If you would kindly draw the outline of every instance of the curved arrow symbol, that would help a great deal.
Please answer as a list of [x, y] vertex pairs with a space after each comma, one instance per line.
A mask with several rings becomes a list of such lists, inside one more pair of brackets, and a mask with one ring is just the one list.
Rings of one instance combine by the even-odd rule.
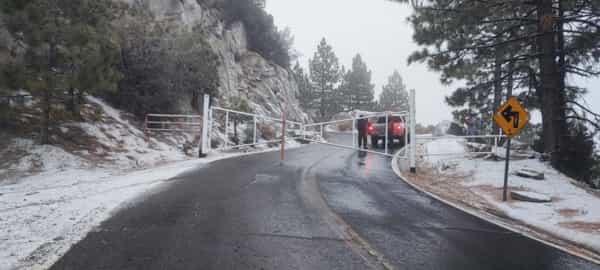
[[518, 128], [519, 126], [519, 112], [511, 111], [513, 110], [513, 106], [509, 106], [501, 112], [502, 115], [507, 122], [511, 122], [512, 120], [514, 128]]

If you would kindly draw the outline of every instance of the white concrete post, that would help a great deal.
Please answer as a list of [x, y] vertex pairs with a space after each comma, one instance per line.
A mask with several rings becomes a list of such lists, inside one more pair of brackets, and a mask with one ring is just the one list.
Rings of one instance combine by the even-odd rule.
[[323, 138], [324, 134], [323, 130], [324, 126], [322, 123], [320, 126], [320, 134], [321, 140], [325, 139]]
[[415, 90], [411, 88], [410, 93], [410, 102], [409, 106], [410, 114], [410, 127], [409, 131], [410, 137], [410, 151], [409, 164], [411, 173], [416, 173], [416, 150], [417, 152], [416, 145], [416, 106]]
[[210, 107], [209, 109], [210, 96], [207, 94], [204, 95], [203, 104], [202, 127], [201, 136], [201, 140], [200, 157], [205, 157], [209, 149], [209, 134], [210, 130], [209, 121]]
[[256, 144], [257, 142], [257, 119], [255, 115], [253, 118], [254, 129], [253, 136], [253, 144]]
[[212, 152], [212, 128], [214, 123], [213, 110], [209, 108], [209, 126], [210, 128], [208, 132], [207, 150], [207, 154], [208, 153]]
[[229, 128], [228, 130], [229, 124], [229, 111], [226, 111], [225, 124], [225, 148], [229, 147], [228, 146], [228, 132]]

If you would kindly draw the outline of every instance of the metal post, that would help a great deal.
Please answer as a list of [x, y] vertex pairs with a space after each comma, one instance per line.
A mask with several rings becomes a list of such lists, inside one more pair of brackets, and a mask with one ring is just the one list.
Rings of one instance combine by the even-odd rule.
[[503, 201], [507, 201], [507, 194], [508, 180], [509, 162], [510, 158], [510, 154], [511, 138], [508, 138], [507, 143], [506, 155], [505, 168], [504, 182], [503, 193]]
[[408, 154], [407, 150], [409, 146], [408, 141], [409, 134], [407, 134], [408, 130], [406, 124], [407, 124], [406, 117], [404, 116], [401, 118], [403, 119], [404, 127], [404, 157], [407, 157], [408, 155]]
[[495, 155], [497, 151], [498, 141], [498, 136], [494, 136], [494, 144], [492, 150], [494, 154]]
[[285, 158], [284, 152], [285, 150], [285, 146], [286, 140], [285, 142], [286, 132], [286, 114], [284, 110], [282, 113], [282, 136], [280, 154], [281, 162], [283, 162]]
[[[210, 129], [208, 132], [207, 149], [207, 153], [213, 152], [212, 151], [212, 130], [214, 118], [213, 117], [213, 110], [209, 108], [209, 125]], [[209, 105], [210, 103], [210, 98], [209, 100]]]
[[409, 106], [410, 122], [409, 132], [410, 138], [410, 152], [409, 163], [411, 173], [416, 173], [416, 129], [415, 131], [416, 125], [416, 114], [415, 99], [416, 101], [415, 94], [415, 90], [411, 88], [410, 93], [410, 102]]
[[385, 148], [385, 154], [388, 154], [389, 136], [388, 131], [389, 133], [389, 114], [390, 113], [386, 112], [385, 117], [385, 121], [386, 125], [385, 126], [385, 142], [384, 140]]
[[200, 150], [199, 157], [205, 157], [208, 150], [209, 141], [208, 136], [210, 127], [209, 124], [209, 115], [210, 107], [209, 109], [210, 96], [206, 94], [204, 95], [203, 104], [203, 109], [202, 122], [203, 120], [201, 135], [201, 146]]
[[321, 140], [324, 140], [324, 134], [323, 130], [324, 126], [322, 123], [320, 126], [320, 134]]
[[225, 124], [225, 148], [229, 147], [228, 146], [228, 135], [229, 119], [229, 111], [226, 111]]
[[303, 140], [306, 140], [306, 128], [304, 124], [301, 124], [300, 127], [301, 128], [302, 136]]
[[356, 126], [356, 114], [353, 115], [352, 132], [352, 137], [353, 147], [356, 148], [357, 146], [357, 144], [358, 136], [356, 136], [356, 132], [357, 132], [355, 128]]
[[253, 138], [253, 144], [256, 144], [257, 140], [257, 120], [256, 116], [253, 116], [254, 127]]

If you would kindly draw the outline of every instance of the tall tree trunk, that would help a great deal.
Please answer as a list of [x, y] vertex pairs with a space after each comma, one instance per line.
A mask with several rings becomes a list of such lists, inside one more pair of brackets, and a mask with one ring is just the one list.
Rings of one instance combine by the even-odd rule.
[[71, 86], [68, 91], [69, 91], [69, 94], [68, 109], [71, 113], [74, 118], [79, 120], [83, 117], [81, 117], [80, 106], [82, 103], [81, 91], [77, 91], [77, 95], [75, 89]]
[[40, 137], [40, 143], [44, 145], [49, 143], [49, 128], [51, 108], [50, 104], [51, 100], [50, 87], [48, 87], [48, 88], [44, 90], [44, 93], [42, 101], [42, 113]]
[[500, 108], [502, 97], [502, 83], [501, 79], [502, 75], [502, 63], [503, 59], [502, 54], [503, 53], [501, 48], [497, 48], [495, 51], [495, 63], [493, 76], [494, 80], [494, 93], [493, 106], [490, 119], [493, 122], [492, 127], [492, 134], [499, 134], [500, 130], [499, 128], [492, 119], [494, 111]]
[[[511, 97], [513, 95], [514, 81], [514, 77], [512, 73], [514, 72], [515, 67], [515, 63], [513, 60], [510, 60], [508, 64], [508, 71], [507, 84], [506, 89], [507, 87], [507, 99]], [[513, 55], [512, 54], [510, 55], [511, 59], [512, 59]]]
[[555, 18], [553, 11], [553, 0], [537, 0], [538, 24], [538, 32], [540, 36], [537, 41], [538, 49], [540, 53], [539, 59], [540, 71], [540, 91], [542, 91], [542, 98], [541, 103], [544, 151], [552, 154], [552, 165], [558, 165], [560, 148], [560, 135], [565, 128], [564, 121], [564, 117], [561, 117], [563, 109], [561, 103], [560, 74], [556, 60], [556, 51]]
[[[561, 151], [565, 151], [568, 146], [569, 148], [569, 133], [567, 129], [566, 116], [567, 100], [566, 93], [566, 70], [565, 51], [564, 44], [565, 46], [563, 27], [564, 27], [563, 18], [564, 20], [563, 0], [558, 0], [558, 22], [556, 30], [557, 30], [558, 53], [559, 55], [558, 61], [559, 75], [559, 99], [560, 109], [558, 117], [560, 123], [564, 128], [559, 129], [558, 132], [559, 132], [558, 136], [560, 148]], [[561, 153], [560, 157], [566, 157]]]
[[75, 114], [74, 110], [75, 102], [75, 91], [73, 87], [69, 87], [68, 94], [69, 94], [69, 98], [66, 102], [66, 109], [72, 113], [73, 115]]
[[320, 107], [321, 121], [325, 121], [325, 101], [326, 103], [325, 94], [325, 87], [323, 86], [321, 86], [321, 102]]
[[49, 144], [49, 131], [50, 121], [51, 107], [52, 91], [54, 91], [55, 85], [55, 74], [56, 60], [57, 48], [56, 41], [55, 37], [52, 37], [50, 42], [49, 49], [49, 61], [47, 79], [47, 87], [44, 91], [42, 102], [42, 110], [40, 140], [40, 144]]

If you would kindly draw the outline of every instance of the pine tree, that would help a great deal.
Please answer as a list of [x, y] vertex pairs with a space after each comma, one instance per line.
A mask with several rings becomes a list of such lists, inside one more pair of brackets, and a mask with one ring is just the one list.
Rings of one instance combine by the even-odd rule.
[[389, 75], [387, 84], [382, 87], [382, 91], [379, 97], [380, 110], [391, 111], [408, 111], [408, 93], [406, 87], [403, 82], [402, 78], [399, 72], [396, 69], [390, 77]]
[[331, 108], [334, 104], [334, 91], [340, 81], [341, 77], [339, 61], [332, 48], [326, 41], [324, 37], [320, 42], [317, 49], [312, 59], [309, 60], [310, 64], [310, 78], [314, 83], [317, 97], [315, 101], [318, 103], [319, 116], [321, 120], [324, 120], [331, 116]]
[[2, 4], [2, 11], [10, 15], [6, 20], [9, 31], [22, 42], [26, 44], [26, 48], [23, 66], [25, 71], [24, 77], [18, 82], [19, 86], [31, 91], [34, 95], [41, 97], [41, 128], [40, 143], [49, 144], [49, 130], [52, 104], [57, 102], [57, 98], [68, 89], [81, 88], [109, 90], [114, 88], [119, 77], [115, 64], [118, 42], [109, 34], [112, 20], [117, 13], [119, 5], [110, 0], [5, 0]]
[[576, 101], [586, 90], [569, 84], [568, 77], [586, 77], [600, 75], [597, 65], [600, 61], [600, 2], [594, 1], [537, 0], [528, 1], [423, 0], [410, 18], [415, 30], [414, 40], [425, 48], [411, 57], [410, 61], [426, 61], [430, 67], [442, 73], [442, 81], [448, 82], [454, 79], [467, 80], [467, 87], [458, 89], [448, 100], [451, 105], [458, 107], [467, 106], [489, 116], [499, 103], [503, 90], [507, 96], [517, 95], [522, 97], [529, 108], [538, 107], [542, 112], [544, 151], [552, 154], [552, 163], [556, 166], [560, 162], [561, 150], [568, 147], [567, 121], [574, 119], [586, 121], [590, 125], [599, 129], [600, 116]]
[[297, 61], [292, 70], [293, 75], [296, 82], [298, 86], [298, 95], [297, 97], [301, 105], [305, 110], [309, 110], [314, 108], [313, 102], [315, 98], [314, 95], [314, 91], [312, 83], [308, 75], [300, 65]]
[[374, 86], [371, 82], [372, 75], [366, 64], [359, 53], [353, 59], [352, 69], [347, 72], [344, 77], [344, 86], [343, 93], [345, 104], [346, 109], [353, 110], [357, 109], [362, 110], [373, 110], [374, 90]]

